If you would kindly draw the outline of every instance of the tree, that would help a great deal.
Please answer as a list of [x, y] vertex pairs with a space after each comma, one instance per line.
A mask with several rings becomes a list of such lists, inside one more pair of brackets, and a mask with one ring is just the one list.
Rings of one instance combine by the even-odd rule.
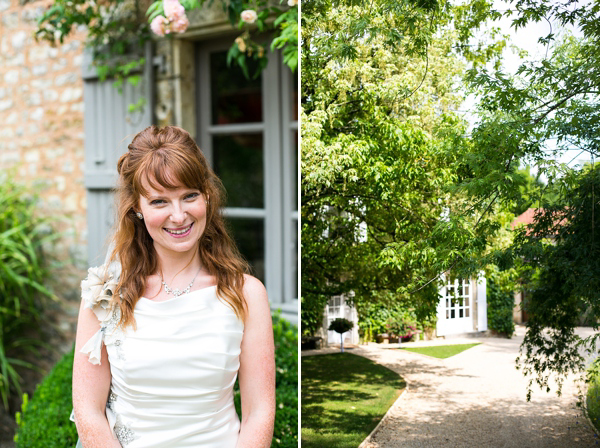
[[344, 353], [343, 340], [343, 333], [349, 331], [353, 328], [354, 324], [350, 321], [344, 318], [336, 318], [330, 323], [329, 327], [329, 331], [334, 331], [340, 334], [341, 344], [341, 352]]
[[[303, 309], [322, 309], [330, 296], [355, 291], [354, 302], [385, 300], [410, 302], [420, 318], [433, 315], [438, 299], [436, 277], [448, 269], [471, 272], [474, 266], [471, 260], [485, 249], [485, 236], [495, 224], [489, 220], [481, 220], [470, 211], [472, 205], [463, 194], [451, 188], [461, 179], [461, 166], [456, 166], [460, 154], [466, 151], [466, 123], [454, 111], [463, 99], [457, 94], [456, 82], [465, 67], [457, 55], [456, 43], [467, 42], [480, 18], [488, 14], [478, 8], [485, 4], [473, 2], [459, 8], [443, 2], [349, 1], [322, 1], [303, 3], [302, 106], [302, 273]], [[467, 60], [478, 61], [502, 46], [463, 48]], [[303, 325], [310, 326], [311, 314], [303, 312]], [[457, 30], [450, 29], [451, 23], [457, 24]]]
[[598, 203], [596, 192], [600, 186], [600, 168], [590, 165], [582, 171], [570, 173], [562, 182], [566, 190], [559, 203], [539, 211], [533, 224], [527, 228], [521, 229], [513, 247], [514, 255], [526, 261], [529, 269], [527, 281], [530, 293], [524, 307], [529, 314], [528, 329], [521, 350], [520, 365], [524, 373], [530, 376], [528, 399], [531, 395], [531, 387], [534, 383], [550, 391], [550, 379], [555, 376], [559, 393], [563, 382], [569, 373], [585, 371], [586, 363], [583, 349], [593, 353], [599, 336], [598, 332], [584, 341], [573, 332], [585, 312], [597, 331], [600, 314], [600, 244], [598, 240], [600, 225], [595, 208]]
[[[580, 371], [584, 366], [581, 348], [594, 349], [598, 335], [583, 341], [573, 333], [581, 311], [586, 310], [597, 328], [599, 315], [598, 302], [598, 254], [595, 192], [598, 180], [597, 168], [591, 167], [582, 171], [548, 158], [570, 148], [587, 153], [593, 158], [598, 156], [600, 142], [598, 96], [600, 92], [600, 74], [597, 68], [600, 61], [600, 18], [597, 3], [577, 3], [537, 0], [529, 2], [511, 2], [516, 16], [512, 26], [519, 28], [531, 21], [547, 20], [557, 32], [551, 31], [540, 39], [540, 44], [547, 46], [547, 55], [540, 60], [525, 60], [514, 75], [482, 67], [471, 69], [468, 74], [470, 85], [481, 97], [478, 123], [472, 133], [471, 152], [464, 157], [469, 166], [470, 175], [461, 183], [464, 190], [472, 199], [480, 198], [482, 202], [494, 200], [507, 204], [519, 194], [515, 167], [524, 161], [534, 164], [548, 179], [548, 187], [540, 191], [539, 204], [541, 208], [531, 228], [522, 230], [511, 249], [498, 253], [498, 261], [501, 266], [523, 265], [529, 272], [525, 279], [532, 291], [525, 306], [531, 316], [526, 337], [521, 348], [520, 366], [530, 377], [529, 399], [533, 383], [549, 390], [549, 379], [553, 374], [557, 377], [558, 393], [567, 374]], [[577, 38], [561, 29], [571, 25], [581, 30], [582, 36]], [[552, 201], [544, 194], [552, 190]]]

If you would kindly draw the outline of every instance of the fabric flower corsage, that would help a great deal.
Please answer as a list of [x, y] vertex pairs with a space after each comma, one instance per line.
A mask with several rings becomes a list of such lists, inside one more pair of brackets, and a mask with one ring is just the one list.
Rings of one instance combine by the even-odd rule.
[[112, 298], [118, 283], [120, 274], [120, 263], [113, 262], [112, 264], [93, 267], [88, 269], [88, 277], [81, 282], [82, 294], [82, 299], [84, 300], [85, 308], [92, 308], [100, 321], [104, 321], [108, 315], [112, 307]]
[[84, 301], [84, 307], [92, 310], [100, 321], [101, 327], [82, 348], [81, 352], [89, 355], [89, 361], [95, 365], [99, 365], [101, 360], [101, 354], [102, 342], [108, 342], [107, 335], [112, 341], [119, 339], [113, 335], [115, 329], [120, 318], [120, 310], [118, 304], [112, 300], [118, 283], [121, 272], [121, 265], [117, 261], [110, 264], [92, 268], [89, 268], [87, 278], [81, 282], [82, 294], [82, 298]]

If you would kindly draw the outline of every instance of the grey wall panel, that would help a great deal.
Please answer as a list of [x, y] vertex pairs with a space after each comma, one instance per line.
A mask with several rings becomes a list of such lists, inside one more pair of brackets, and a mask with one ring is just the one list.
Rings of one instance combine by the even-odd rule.
[[[135, 86], [130, 83], [124, 83], [121, 92], [116, 88], [113, 80], [100, 81], [91, 65], [91, 53], [88, 49], [84, 53], [83, 71], [85, 112], [84, 117], [85, 147], [85, 184], [87, 191], [88, 213], [88, 262], [90, 266], [95, 266], [103, 262], [108, 245], [107, 241], [114, 219], [114, 199], [111, 191], [116, 185], [117, 176], [116, 164], [120, 156], [127, 151], [127, 146], [135, 134], [152, 124], [153, 96], [153, 84], [152, 47], [150, 42], [144, 50], [146, 62], [142, 75], [142, 81]], [[142, 96], [147, 100], [144, 109], [133, 113], [129, 113], [129, 105], [136, 103]]]
[[114, 220], [114, 196], [111, 190], [88, 190], [87, 194], [88, 200], [88, 209], [87, 213], [89, 238], [88, 243], [88, 264], [91, 266], [96, 266], [103, 263], [109, 243], [109, 236], [111, 233]]

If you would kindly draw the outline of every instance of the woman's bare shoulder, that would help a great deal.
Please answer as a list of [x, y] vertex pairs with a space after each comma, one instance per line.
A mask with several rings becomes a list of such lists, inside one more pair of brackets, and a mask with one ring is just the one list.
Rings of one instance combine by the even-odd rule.
[[262, 282], [257, 278], [247, 274], [244, 274], [244, 285], [243, 289], [244, 297], [246, 301], [249, 306], [260, 303], [268, 302], [267, 293], [266, 289]]

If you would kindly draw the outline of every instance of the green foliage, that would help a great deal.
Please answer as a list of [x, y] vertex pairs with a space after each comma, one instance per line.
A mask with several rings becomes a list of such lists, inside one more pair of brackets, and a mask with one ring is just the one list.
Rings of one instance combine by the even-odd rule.
[[276, 410], [275, 427], [272, 446], [276, 447], [280, 446], [288, 448], [298, 447], [298, 328], [276, 315], [273, 320], [275, 345], [276, 383]]
[[335, 318], [330, 324], [328, 330], [330, 331], [334, 331], [340, 334], [342, 334], [352, 329], [354, 325], [353, 322], [350, 321], [344, 318]]
[[324, 309], [329, 299], [329, 297], [325, 295], [318, 295], [316, 294], [311, 297], [312, 300], [305, 300], [304, 295], [301, 299], [301, 327], [303, 336], [313, 336], [322, 324]]
[[[486, 249], [486, 236], [496, 224], [488, 220], [479, 222], [471, 204], [454, 187], [464, 166], [456, 162], [468, 150], [464, 137], [468, 124], [455, 113], [462, 99], [457, 93], [456, 82], [463, 70], [463, 63], [457, 54], [455, 43], [469, 41], [475, 26], [486, 16], [474, 2], [465, 7], [453, 7], [450, 2], [324, 1], [303, 3], [302, 28], [302, 186], [302, 289], [305, 303], [320, 304], [321, 297], [355, 292], [355, 303], [375, 301], [378, 294], [389, 294], [423, 312], [419, 319], [433, 316], [438, 299], [436, 277], [451, 268], [465, 276], [476, 269], [474, 260]], [[465, 46], [460, 51], [474, 57], [484, 57], [480, 50]]]
[[[377, 335], [385, 333], [391, 334], [397, 337], [410, 337], [418, 327], [423, 328], [423, 325], [418, 323], [416, 313], [408, 305], [395, 303], [381, 302], [373, 302], [371, 303], [362, 303], [358, 309], [358, 319], [359, 333], [363, 338], [364, 342], [374, 341]], [[428, 321], [426, 326], [436, 326]]]
[[356, 448], [375, 427], [406, 385], [402, 378], [392, 371], [365, 358], [350, 354], [302, 356], [302, 448], [310, 447]]
[[487, 311], [488, 327], [493, 330], [510, 338], [513, 335], [515, 327], [513, 317], [513, 309], [515, 305], [514, 294], [520, 286], [515, 280], [514, 270], [501, 272], [494, 266], [491, 266], [486, 270], [487, 288]]
[[78, 439], [75, 424], [70, 419], [72, 408], [71, 391], [73, 356], [73, 350], [60, 360], [37, 387], [33, 397], [30, 401], [25, 393], [21, 411], [17, 413], [16, 418], [18, 425], [17, 434], [15, 440], [17, 447], [38, 448], [45, 448], [74, 447]]
[[596, 429], [596, 431], [600, 431], [600, 375], [598, 369], [600, 366], [599, 359], [596, 359], [587, 373], [587, 378], [588, 388], [585, 401], [585, 409], [590, 420]]
[[[78, 439], [75, 425], [69, 420], [71, 409], [73, 351], [62, 358], [38, 386], [31, 401], [25, 394], [21, 412], [17, 414], [18, 431], [15, 437], [16, 446], [31, 448], [42, 447], [46, 448], [73, 447]], [[289, 448], [298, 446], [298, 416], [297, 412], [298, 402], [298, 375], [297, 328], [276, 314], [273, 319], [276, 371], [276, 412], [275, 427], [272, 445]], [[234, 401], [239, 415], [241, 415], [240, 393], [236, 383], [234, 394]]]
[[35, 353], [41, 342], [32, 337], [47, 299], [55, 297], [44, 285], [49, 276], [43, 245], [56, 237], [46, 219], [38, 217], [35, 212], [35, 197], [31, 196], [25, 188], [17, 185], [9, 178], [3, 177], [0, 187], [0, 394], [4, 407], [8, 408], [10, 396], [15, 392], [20, 395], [20, 377], [17, 371], [18, 367], [34, 368], [31, 364], [23, 360], [23, 354]]
[[[268, 57], [265, 50], [269, 46], [260, 42], [266, 33], [272, 36], [270, 50], [281, 49], [283, 54], [283, 61], [294, 73], [298, 64], [298, 6], [282, 9], [270, 5], [268, 0], [255, 0], [251, 1], [237, 0], [226, 1], [222, 0], [222, 6], [232, 26], [244, 30], [242, 34], [236, 38], [228, 52], [228, 64], [235, 62], [242, 70], [247, 78], [257, 78], [268, 63]], [[149, 23], [157, 16], [164, 15], [163, 0], [158, 0], [151, 4], [146, 13]], [[202, 7], [206, 4], [211, 4], [213, 0], [180, 0], [186, 11]], [[244, 22], [241, 18], [241, 13], [245, 10], [253, 10], [257, 13], [255, 22], [251, 25]], [[249, 67], [255, 67], [255, 71], [250, 74]], [[255, 62], [250, 64], [250, 59]], [[285, 2], [280, 0], [280, 4]]]
[[573, 332], [583, 311], [587, 313], [595, 325], [598, 321], [598, 280], [599, 276], [595, 190], [597, 186], [597, 169], [581, 169], [557, 162], [557, 156], [566, 150], [586, 152], [594, 158], [598, 156], [600, 145], [598, 96], [600, 77], [596, 69], [600, 61], [600, 19], [597, 3], [579, 3], [565, 9], [563, 3], [543, 0], [513, 2], [505, 15], [511, 17], [515, 29], [543, 19], [552, 24], [552, 30], [571, 27], [581, 30], [578, 38], [563, 30], [540, 37], [539, 43], [547, 48], [542, 57], [524, 59], [514, 75], [507, 74], [499, 67], [473, 67], [466, 76], [471, 92], [479, 96], [479, 120], [471, 134], [470, 151], [463, 159], [466, 166], [461, 186], [468, 195], [482, 203], [497, 202], [509, 207], [521, 196], [518, 167], [528, 163], [548, 179], [548, 185], [535, 195], [541, 208], [531, 229], [521, 231], [512, 245], [498, 259], [501, 265], [523, 267], [523, 286], [530, 292], [525, 306], [530, 318], [518, 363], [529, 378], [528, 399], [534, 382], [545, 390], [550, 390], [549, 378], [556, 377], [558, 394], [567, 375], [585, 369], [581, 351], [594, 348], [598, 335], [583, 341]]
[[530, 292], [525, 308], [529, 315], [528, 330], [521, 348], [519, 363], [524, 373], [533, 376], [530, 380], [530, 389], [534, 382], [546, 390], [550, 390], [549, 381], [551, 376], [555, 377], [559, 393], [567, 374], [575, 372], [583, 372], [585, 365], [582, 348], [595, 351], [598, 332], [583, 341], [573, 332], [579, 321], [579, 317], [585, 310], [597, 328], [600, 312], [600, 245], [596, 236], [600, 234], [600, 222], [595, 217], [598, 200], [595, 192], [600, 188], [600, 168], [590, 166], [580, 172], [575, 172], [561, 180], [565, 191], [559, 204], [540, 210], [533, 225], [528, 229], [522, 229], [516, 238], [513, 250], [514, 254], [528, 261], [527, 281]]
[[388, 334], [399, 338], [403, 341], [409, 340], [413, 335], [417, 327], [415, 321], [405, 317], [397, 318], [391, 318], [386, 321], [386, 329]]
[[125, 79], [135, 85], [139, 80], [138, 72], [143, 68], [145, 61], [143, 54], [144, 43], [150, 38], [149, 28], [144, 20], [144, 15], [137, 2], [131, 2], [124, 0], [112, 0], [100, 3], [90, 2], [83, 0], [55, 0], [39, 19], [35, 36], [36, 40], [48, 41], [51, 45], [63, 44], [64, 40], [78, 27], [85, 26], [87, 30], [87, 38], [86, 45], [93, 50], [93, 64], [96, 68], [100, 80], [111, 78], [115, 79], [116, 86], [120, 89]]
[[[47, 41], [53, 45], [60, 44], [78, 27], [85, 26], [88, 32], [86, 45], [93, 50], [93, 63], [101, 80], [112, 78], [120, 90], [123, 82], [127, 81], [135, 85], [139, 80], [137, 73], [144, 67], [145, 60], [142, 56], [145, 42], [149, 40], [151, 35], [148, 23], [157, 16], [164, 14], [162, 0], [154, 2], [144, 12], [142, 3], [123, 0], [111, 0], [99, 3], [82, 0], [55, 0], [40, 18], [35, 34], [36, 40]], [[250, 27], [240, 20], [240, 13], [246, 9], [258, 9], [258, 18], [254, 25], [262, 37], [266, 32], [272, 37], [272, 48], [282, 49], [285, 64], [294, 72], [297, 66], [298, 28], [297, 6], [284, 10], [269, 6], [266, 0], [250, 2], [239, 0], [220, 0], [232, 26], [246, 29], [242, 35], [233, 43], [228, 55], [228, 62], [235, 62], [242, 70], [247, 77], [257, 77], [267, 64], [266, 46], [251, 38]], [[181, 3], [186, 10], [198, 8], [215, 0], [182, 0]], [[256, 61], [257, 71], [251, 74], [248, 70], [250, 58]], [[270, 22], [275, 15], [275, 23]], [[241, 38], [243, 45], [237, 44]]]

